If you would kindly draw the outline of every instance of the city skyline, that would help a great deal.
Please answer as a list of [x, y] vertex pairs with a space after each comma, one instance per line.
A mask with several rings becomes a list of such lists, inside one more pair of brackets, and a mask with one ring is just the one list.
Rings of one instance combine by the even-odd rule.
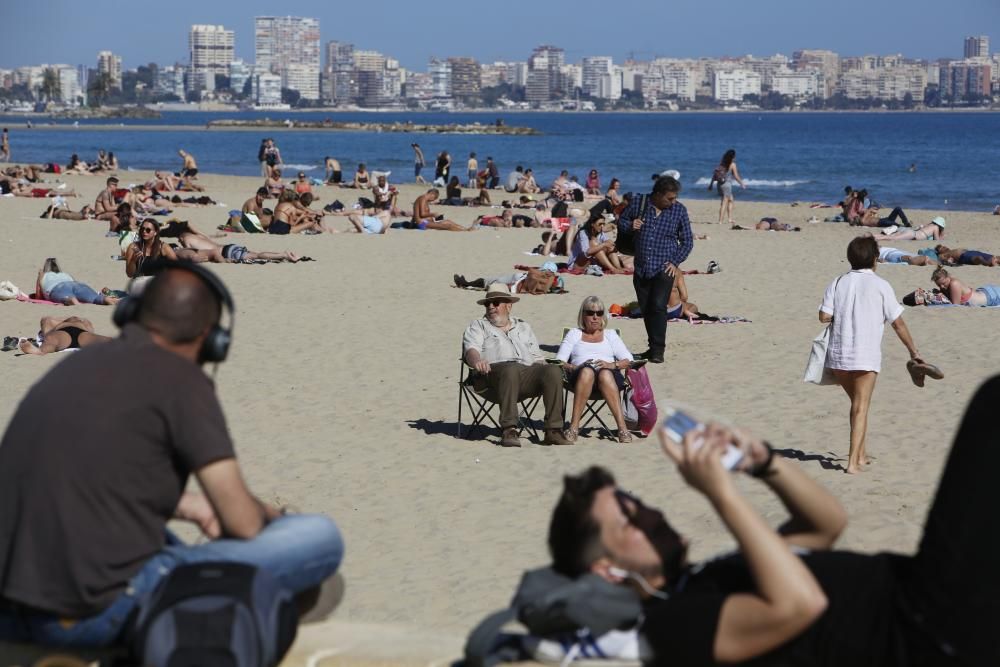
[[[430, 9], [396, 1], [382, 2], [379, 13], [385, 20], [373, 31], [371, 10], [350, 5], [333, 7], [324, 3], [300, 3], [293, 12], [275, 12], [273, 4], [256, 0], [238, 3], [228, 0], [209, 4], [180, 0], [171, 4], [171, 11], [150, 26], [139, 12], [121, 11], [122, 2], [96, 0], [84, 4], [48, 0], [45, 21], [38, 20], [39, 12], [19, 3], [5, 9], [11, 30], [0, 55], [1, 68], [13, 68], [41, 62], [91, 63], [99, 50], [120, 55], [127, 70], [153, 61], [163, 65], [188, 62], [188, 34], [193, 24], [219, 24], [235, 32], [235, 58], [254, 62], [254, 16], [293, 15], [319, 19], [322, 44], [335, 39], [392, 55], [408, 70], [423, 71], [432, 57], [467, 56], [482, 62], [523, 60], [537, 44], [553, 43], [566, 49], [566, 62], [579, 62], [586, 56], [605, 55], [620, 63], [632, 55], [638, 60], [666, 57], [764, 56], [804, 49], [829, 49], [843, 55], [894, 54], [925, 60], [962, 57], [962, 40], [971, 35], [997, 33], [1000, 28], [1000, 4], [986, 0], [957, 0], [946, 13], [930, 0], [894, 0], [876, 4], [850, 0], [828, 6], [790, 6], [777, 0], [738, 4], [717, 3], [710, 11], [694, 0], [678, 0], [669, 7], [652, 7], [634, 0], [616, 3], [618, 22], [605, 20], [608, 4], [586, 0], [577, 3], [575, 12], [567, 12], [564, 5], [544, 6], [523, 2], [505, 3], [503, 14], [489, 27], [479, 28], [476, 21], [442, 17]], [[525, 7], [524, 16], [518, 16], [517, 5]], [[759, 23], [767, 29], [746, 29]], [[844, 29], [825, 30], [831, 24]]]

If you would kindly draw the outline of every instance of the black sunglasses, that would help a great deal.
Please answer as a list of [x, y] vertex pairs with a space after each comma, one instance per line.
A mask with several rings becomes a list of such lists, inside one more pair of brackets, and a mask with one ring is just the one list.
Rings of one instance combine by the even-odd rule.
[[643, 506], [642, 501], [637, 497], [623, 490], [616, 488], [614, 492], [615, 498], [623, 514], [631, 524], [639, 508]]
[[605, 311], [603, 310], [584, 310], [583, 312], [585, 316], [593, 316], [604, 317]]

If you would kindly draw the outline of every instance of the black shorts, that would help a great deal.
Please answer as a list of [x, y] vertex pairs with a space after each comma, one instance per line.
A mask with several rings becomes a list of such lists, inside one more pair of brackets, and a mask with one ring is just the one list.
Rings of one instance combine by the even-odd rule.
[[192, 177], [196, 176], [198, 172], [197, 168], [193, 169], [189, 169], [183, 170], [180, 174], [180, 176], [185, 177]]
[[[567, 379], [568, 384], [571, 389], [575, 388], [580, 373], [586, 366], [584, 365], [579, 366], [570, 373]], [[624, 389], [625, 383], [624, 375], [621, 370], [615, 369], [611, 371], [619, 391]], [[596, 378], [595, 380], [595, 387], [596, 385]]]
[[289, 223], [279, 220], [272, 220], [267, 230], [269, 234], [282, 235], [288, 235], [291, 231], [291, 227]]
[[328, 182], [331, 183], [338, 184], [342, 182], [342, 175], [341, 171], [333, 171], [330, 178]]

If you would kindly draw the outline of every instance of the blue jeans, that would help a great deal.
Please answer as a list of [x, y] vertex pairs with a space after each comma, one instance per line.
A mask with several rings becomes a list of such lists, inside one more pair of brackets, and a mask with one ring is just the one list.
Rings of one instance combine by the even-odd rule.
[[222, 539], [196, 545], [185, 545], [168, 532], [168, 542], [163, 550], [151, 558], [129, 582], [125, 590], [103, 611], [93, 616], [68, 623], [53, 614], [29, 610], [5, 608], [0, 601], [0, 640], [35, 643], [53, 646], [106, 646], [114, 644], [119, 639], [126, 622], [141, 602], [171, 570], [182, 564], [212, 561], [228, 561], [250, 564], [268, 571], [286, 588], [297, 593], [316, 587], [336, 571], [343, 557], [344, 545], [340, 532], [332, 520], [322, 515], [293, 515], [272, 521], [255, 538], [248, 540]]
[[88, 285], [77, 281], [65, 281], [58, 284], [50, 290], [48, 297], [51, 301], [63, 303], [68, 298], [74, 297], [82, 303], [95, 304], [104, 304], [104, 297]]

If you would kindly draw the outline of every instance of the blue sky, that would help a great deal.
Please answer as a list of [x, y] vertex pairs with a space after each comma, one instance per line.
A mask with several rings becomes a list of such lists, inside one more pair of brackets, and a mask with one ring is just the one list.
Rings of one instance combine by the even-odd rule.
[[258, 0], [171, 0], [161, 3], [127, 0], [2, 0], [5, 39], [0, 40], [0, 68], [41, 63], [95, 64], [98, 50], [109, 49], [123, 56], [126, 69], [149, 62], [187, 62], [187, 31], [192, 23], [222, 24], [236, 31], [236, 56], [253, 61], [253, 16], [289, 14], [319, 18], [323, 42], [333, 39], [353, 42], [358, 48], [375, 49], [399, 59], [404, 67], [423, 71], [430, 56], [468, 55], [485, 62], [526, 59], [535, 44], [550, 43], [565, 48], [572, 63], [587, 55], [610, 55], [620, 62], [632, 51], [637, 58], [787, 53], [800, 48], [827, 48], [844, 55], [901, 53], [918, 58], [961, 57], [963, 37], [981, 33], [991, 36], [991, 50], [1000, 52], [1000, 0], [766, 0], [576, 0], [564, 2], [518, 0], [438, 2], [333, 0], [286, 3]]

